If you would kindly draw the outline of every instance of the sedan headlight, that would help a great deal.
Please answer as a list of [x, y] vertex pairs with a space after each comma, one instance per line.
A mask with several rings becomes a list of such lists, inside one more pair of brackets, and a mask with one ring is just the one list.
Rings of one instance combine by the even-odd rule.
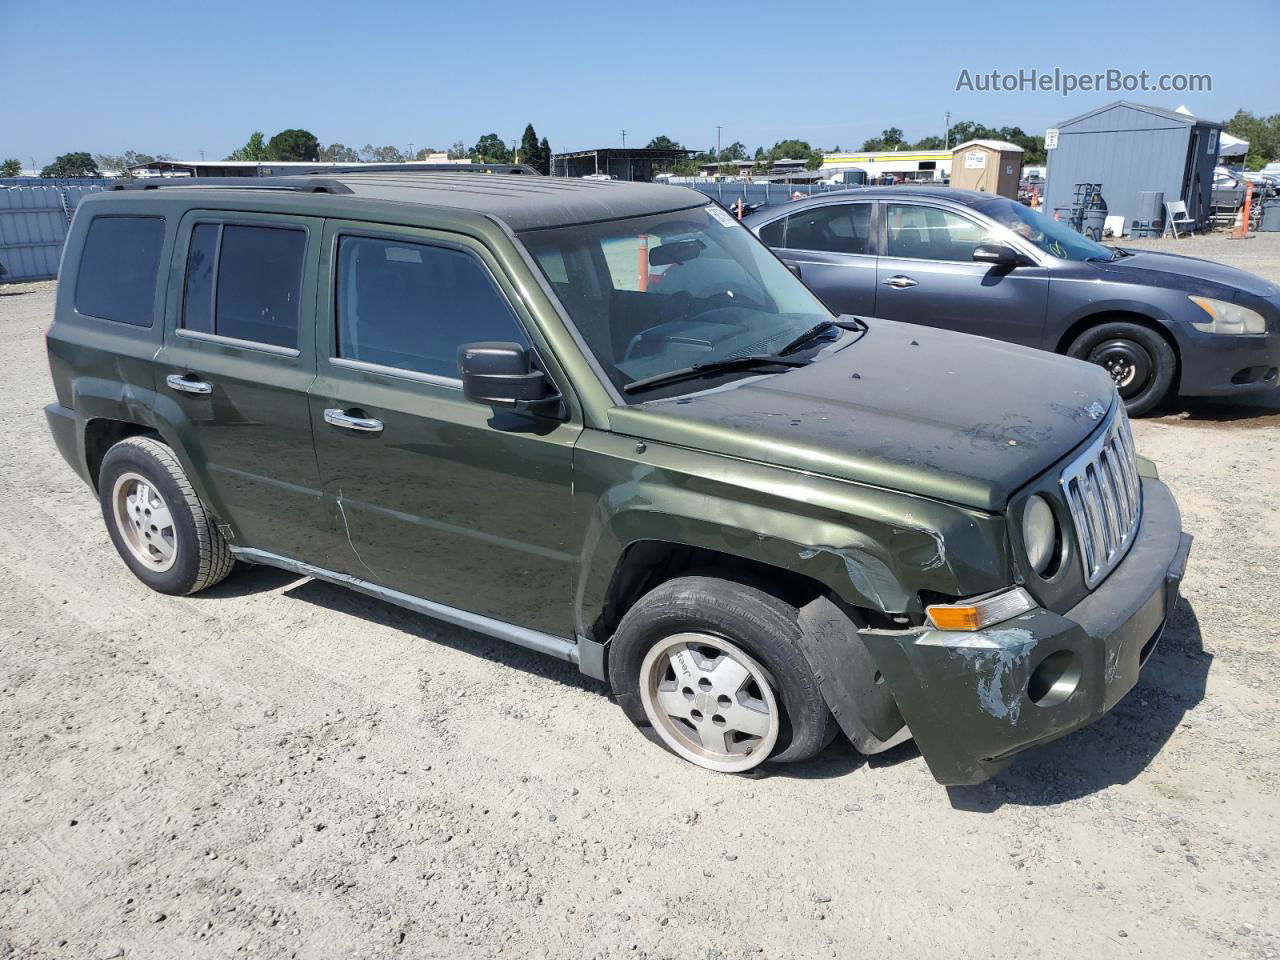
[[1040, 576], [1046, 576], [1052, 573], [1052, 568], [1057, 556], [1060, 536], [1056, 519], [1050, 506], [1044, 498], [1038, 494], [1032, 496], [1025, 507], [1022, 517], [1022, 538], [1029, 562], [1033, 570]]
[[1266, 333], [1266, 320], [1260, 313], [1230, 302], [1199, 296], [1192, 296], [1188, 298], [1209, 316], [1205, 322], [1192, 322], [1192, 326], [1204, 333], [1239, 335], [1257, 335]]

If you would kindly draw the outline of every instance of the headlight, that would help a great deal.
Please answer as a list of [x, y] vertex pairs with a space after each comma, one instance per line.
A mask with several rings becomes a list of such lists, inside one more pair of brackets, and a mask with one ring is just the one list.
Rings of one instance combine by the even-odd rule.
[[1204, 322], [1192, 322], [1192, 326], [1204, 333], [1243, 335], [1257, 335], [1266, 333], [1266, 320], [1260, 313], [1230, 302], [1199, 296], [1190, 296], [1189, 299], [1208, 315], [1209, 319]]
[[1029, 562], [1034, 571], [1041, 576], [1048, 575], [1055, 560], [1059, 538], [1057, 523], [1052, 510], [1047, 501], [1041, 495], [1033, 495], [1028, 502], [1022, 517], [1022, 538]]

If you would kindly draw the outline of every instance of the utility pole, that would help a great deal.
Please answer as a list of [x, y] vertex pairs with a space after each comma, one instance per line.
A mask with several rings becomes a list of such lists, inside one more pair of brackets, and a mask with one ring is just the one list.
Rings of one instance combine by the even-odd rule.
[[203, 162], [205, 159], [206, 153], [207, 152], [203, 149], [199, 151], [201, 161]]
[[950, 123], [950, 111], [945, 112], [945, 122], [944, 149], [950, 149], [949, 141]]
[[414, 160], [414, 146], [413, 142], [409, 142], [408, 158], [409, 162]]
[[625, 150], [626, 144], [626, 140], [627, 132], [624, 128], [621, 131], [622, 148]]
[[716, 149], [716, 157], [718, 160], [721, 152], [721, 136], [722, 126], [717, 124], [716, 128], [717, 132]]

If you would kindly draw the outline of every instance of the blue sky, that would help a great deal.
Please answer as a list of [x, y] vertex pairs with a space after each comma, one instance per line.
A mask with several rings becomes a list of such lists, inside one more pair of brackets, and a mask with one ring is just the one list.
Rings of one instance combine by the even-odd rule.
[[1211, 74], [1212, 93], [1132, 93], [1125, 98], [1171, 107], [1185, 101], [1197, 114], [1224, 120], [1239, 107], [1269, 114], [1280, 110], [1280, 89], [1264, 58], [1229, 40], [1203, 2], [955, 4], [854, 5], [837, 15], [834, 4], [708, 4], [578, 2], [397, 2], [370, 0], [151, 5], [60, 2], [52, 17], [41, 0], [0, 0], [0, 74], [7, 92], [0, 116], [0, 155], [46, 163], [61, 152], [164, 152], [183, 158], [221, 158], [257, 131], [304, 126], [324, 142], [444, 148], [459, 138], [469, 146], [490, 130], [510, 141], [531, 121], [557, 150], [619, 144], [622, 127], [633, 145], [662, 133], [695, 148], [714, 144], [719, 123], [724, 145], [739, 139], [751, 149], [793, 136], [823, 147], [853, 147], [892, 124], [912, 139], [943, 132], [943, 115], [1036, 131], [1123, 95], [955, 91], [960, 71], [1065, 70]]

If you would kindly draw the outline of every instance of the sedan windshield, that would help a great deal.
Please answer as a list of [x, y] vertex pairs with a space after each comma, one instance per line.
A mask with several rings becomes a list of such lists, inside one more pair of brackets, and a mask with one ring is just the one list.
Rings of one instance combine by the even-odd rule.
[[[600, 365], [619, 391], [638, 381], [654, 381], [661, 375], [688, 368], [705, 371], [705, 376], [680, 379], [719, 383], [729, 376], [785, 372], [792, 364], [746, 362], [749, 357], [765, 358], [789, 346], [799, 355], [826, 344], [827, 337], [796, 338], [833, 318], [829, 311], [746, 229], [720, 207], [709, 206], [638, 218], [525, 232], [521, 237]], [[673, 392], [685, 392], [698, 386], [685, 383]]]
[[1042, 251], [1057, 258], [1076, 261], [1108, 261], [1116, 259], [1115, 251], [1076, 232], [1066, 223], [1054, 220], [1017, 202], [1000, 196], [974, 204], [974, 208], [1032, 243]]

